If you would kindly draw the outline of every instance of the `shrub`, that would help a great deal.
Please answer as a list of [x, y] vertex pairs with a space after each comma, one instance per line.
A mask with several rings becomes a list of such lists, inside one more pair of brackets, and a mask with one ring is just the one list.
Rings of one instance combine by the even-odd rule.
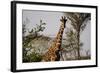
[[42, 56], [39, 54], [34, 52], [31, 54], [23, 57], [23, 62], [40, 62], [42, 60]]
[[32, 52], [34, 53], [30, 54], [30, 61], [33, 62], [40, 62], [42, 60], [42, 56], [40, 54]]

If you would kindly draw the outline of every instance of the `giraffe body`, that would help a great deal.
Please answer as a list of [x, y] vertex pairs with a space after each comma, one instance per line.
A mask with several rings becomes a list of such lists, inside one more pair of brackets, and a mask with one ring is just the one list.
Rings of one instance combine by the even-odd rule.
[[65, 17], [61, 17], [63, 18], [59, 21], [61, 21], [61, 25], [58, 33], [55, 39], [54, 40], [54, 41], [50, 47], [49, 49], [48, 47], [48, 51], [43, 55], [43, 61], [59, 61], [60, 59], [60, 54], [59, 53], [62, 49], [61, 50], [62, 37], [65, 26], [65, 24], [67, 20]]

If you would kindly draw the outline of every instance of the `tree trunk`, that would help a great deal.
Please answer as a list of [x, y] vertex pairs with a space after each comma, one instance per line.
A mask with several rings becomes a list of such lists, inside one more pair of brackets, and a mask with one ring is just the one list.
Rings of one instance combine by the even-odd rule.
[[78, 47], [77, 48], [78, 56], [78, 60], [80, 60], [80, 32], [78, 30], [77, 37], [77, 43]]

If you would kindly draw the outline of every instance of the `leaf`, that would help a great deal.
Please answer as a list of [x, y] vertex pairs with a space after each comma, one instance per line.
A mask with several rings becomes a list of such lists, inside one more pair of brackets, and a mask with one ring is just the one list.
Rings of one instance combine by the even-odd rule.
[[46, 25], [46, 23], [42, 23], [42, 25]]
[[86, 25], [87, 24], [83, 24], [81, 27], [81, 31], [83, 31], [85, 29]]

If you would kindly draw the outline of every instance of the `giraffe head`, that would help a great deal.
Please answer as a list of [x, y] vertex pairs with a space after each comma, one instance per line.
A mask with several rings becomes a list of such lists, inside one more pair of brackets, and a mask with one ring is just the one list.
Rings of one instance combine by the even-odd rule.
[[65, 29], [66, 25], [65, 27], [66, 23], [67, 20], [65, 16], [62, 16], [62, 18], [60, 20], [62, 23]]

